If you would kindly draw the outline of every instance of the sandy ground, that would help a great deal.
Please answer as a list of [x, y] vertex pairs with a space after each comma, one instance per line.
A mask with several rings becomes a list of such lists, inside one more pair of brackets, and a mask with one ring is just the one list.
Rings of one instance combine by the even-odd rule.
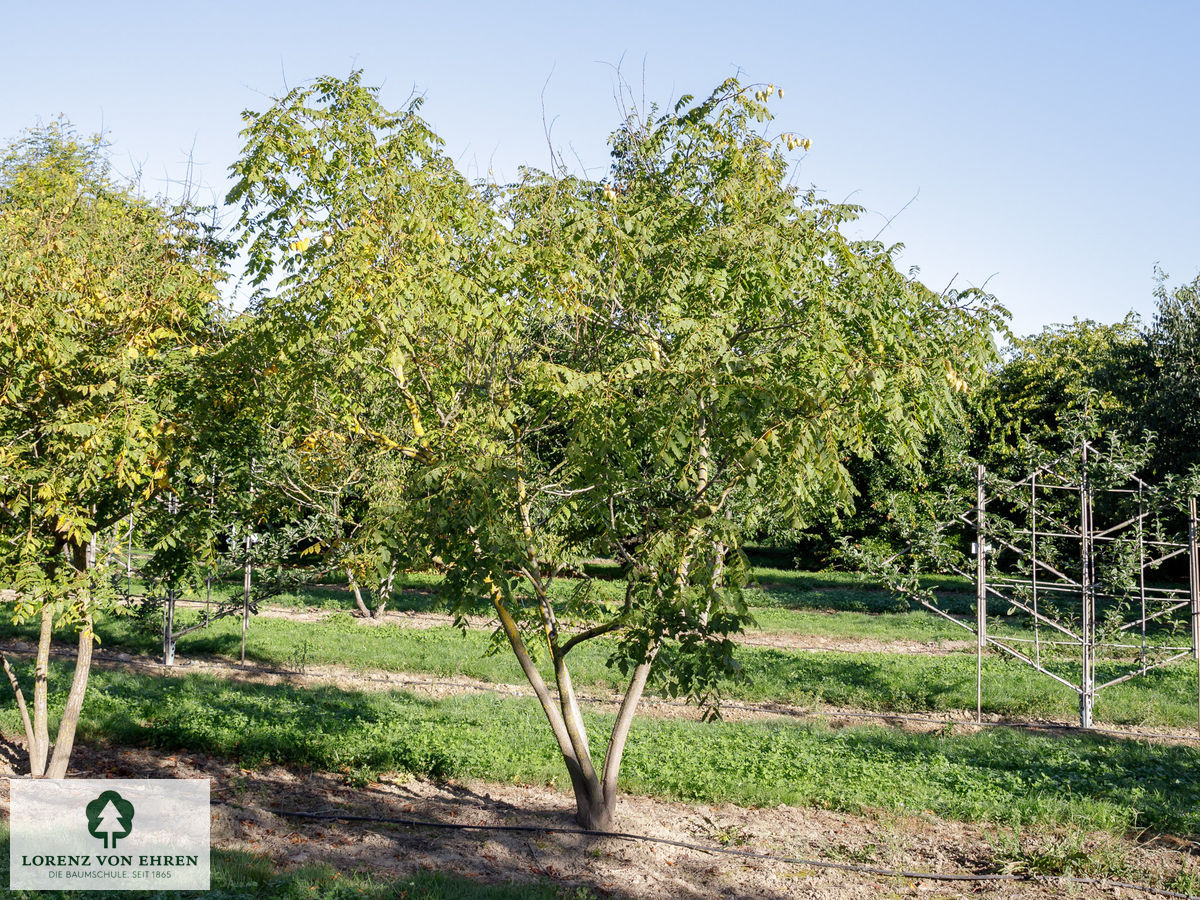
[[[616, 827], [625, 832], [697, 844], [712, 850], [687, 849], [651, 843], [565, 834], [454, 830], [393, 824], [308, 820], [285, 815], [283, 811], [332, 812], [468, 825], [523, 825], [573, 829], [571, 796], [543, 786], [385, 779], [361, 789], [348, 786], [336, 776], [273, 767], [253, 772], [197, 754], [162, 754], [146, 749], [79, 747], [70, 774], [82, 777], [212, 778], [214, 846], [268, 854], [284, 865], [324, 862], [342, 871], [368, 870], [397, 879], [424, 868], [452, 872], [493, 883], [548, 878], [568, 888], [587, 887], [600, 897], [682, 900], [686, 898], [838, 898], [872, 900], [882, 897], [1133, 897], [1149, 895], [1120, 887], [1021, 882], [944, 882], [832, 870], [801, 863], [738, 858], [717, 853], [719, 847], [783, 856], [943, 874], [997, 872], [995, 829], [940, 820], [928, 814], [868, 817], [784, 806], [766, 809], [685, 804], [632, 795], [621, 798]], [[1198, 849], [1185, 842], [1160, 839], [1154, 843], [1121, 842], [1132, 866], [1146, 877], [1176, 872]], [[1113, 838], [1092, 834], [1087, 841], [1112, 844]], [[7, 784], [0, 798], [7, 809]]]

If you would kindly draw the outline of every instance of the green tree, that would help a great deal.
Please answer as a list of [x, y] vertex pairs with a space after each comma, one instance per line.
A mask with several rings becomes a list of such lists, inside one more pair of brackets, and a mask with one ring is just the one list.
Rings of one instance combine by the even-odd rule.
[[257, 290], [252, 306], [257, 326], [245, 334], [266, 366], [258, 413], [275, 437], [281, 456], [271, 475], [279, 489], [331, 524], [322, 542], [339, 564], [360, 579], [373, 568], [377, 574], [376, 610], [398, 563], [415, 553], [426, 563], [429, 554], [412, 540], [410, 505], [397, 499], [410, 490], [414, 466], [426, 471], [440, 455], [439, 443], [456, 441], [461, 413], [484, 373], [490, 372], [505, 338], [495, 327], [505, 301], [502, 263], [496, 259], [498, 219], [488, 197], [467, 183], [441, 149], [441, 142], [419, 117], [420, 98], [399, 113], [386, 110], [356, 72], [347, 79], [325, 78], [290, 92], [262, 113], [246, 112], [245, 149], [234, 169], [236, 183], [228, 199], [240, 208], [238, 228]]
[[[394, 495], [404, 500], [383, 540], [446, 567], [446, 586], [462, 614], [486, 598], [545, 711], [575, 789], [579, 821], [607, 829], [614, 813], [621, 758], [636, 707], [652, 671], [671, 692], [713, 700], [720, 678], [734, 670], [731, 637], [749, 617], [738, 589], [746, 567], [738, 549], [744, 532], [773, 516], [795, 517], [849, 493], [847, 457], [883, 449], [912, 457], [929, 426], [957, 412], [959, 391], [983, 375], [994, 317], [987, 298], [937, 296], [895, 271], [892, 247], [846, 240], [838, 229], [857, 212], [788, 187], [786, 153], [805, 143], [793, 135], [764, 139], [768, 92], [729, 81], [703, 102], [687, 98], [670, 114], [631, 118], [614, 134], [612, 174], [604, 182], [532, 170], [505, 192], [466, 184], [415, 111], [387, 112], [357, 75], [298, 89], [250, 119], [234, 192], [254, 278], [279, 285], [260, 294], [261, 341], [274, 347], [278, 396], [301, 398], [313, 417], [296, 423], [294, 442], [335, 434], [334, 460], [351, 439], [394, 463]], [[572, 648], [604, 636], [613, 642], [612, 664], [630, 680], [600, 766], [594, 758], [566, 663]], [[550, 584], [595, 556], [615, 557], [624, 565], [624, 598], [608, 603], [589, 579], [579, 580], [568, 602], [555, 602]]]
[[1183, 475], [1200, 463], [1200, 311], [1200, 277], [1171, 289], [1163, 277], [1156, 290], [1157, 310], [1152, 325], [1145, 335], [1151, 362], [1146, 420], [1148, 425], [1158, 436], [1155, 464], [1158, 473]]
[[[505, 635], [542, 703], [572, 778], [581, 824], [606, 829], [613, 819], [622, 754], [639, 698], [653, 672], [666, 691], [712, 700], [724, 675], [736, 674], [731, 638], [749, 619], [739, 589], [747, 571], [739, 547], [745, 534], [772, 517], [801, 518], [816, 504], [849, 500], [848, 456], [884, 450], [912, 458], [928, 428], [958, 411], [957, 392], [984, 374], [994, 316], [986, 297], [942, 298], [896, 272], [892, 247], [846, 240], [839, 228], [857, 212], [790, 188], [786, 150], [807, 143], [792, 135], [763, 138], [770, 91], [730, 80], [701, 102], [687, 96], [667, 115], [631, 116], [612, 137], [613, 165], [604, 182], [531, 171], [511, 194], [505, 216], [514, 223], [516, 290], [504, 313], [516, 321], [522, 340], [474, 421], [476, 430], [460, 458], [443, 464], [432, 500], [434, 543], [452, 564], [448, 581], [463, 599], [489, 593]], [[630, 679], [600, 766], [594, 759], [566, 664], [571, 649], [602, 636], [617, 642], [610, 662]], [[624, 565], [624, 601], [602, 604], [585, 578], [559, 610], [550, 597], [550, 581], [595, 556], [613, 556]], [[537, 658], [545, 659], [558, 691], [546, 686]]]
[[[26, 134], [6, 149], [0, 164], [0, 446], [0, 580], [12, 586], [10, 615], [17, 621], [41, 620], [30, 717], [15, 672], [4, 662], [23, 715], [33, 776], [64, 777], [86, 688], [93, 644], [92, 617], [97, 610], [113, 606], [115, 595], [106, 578], [105, 534], [138, 507], [170, 487], [168, 463], [180, 435], [169, 414], [174, 398], [160, 378], [192, 356], [203, 343], [217, 299], [221, 252], [190, 211], [146, 200], [111, 175], [99, 141], [83, 141], [60, 122]], [[78, 652], [73, 679], [50, 757], [46, 668], [54, 629], [71, 628], [78, 632]]]
[[[252, 315], [244, 314], [217, 322], [202, 353], [160, 379], [173, 398], [168, 424], [179, 437], [166, 464], [171, 489], [138, 510], [135, 529], [139, 544], [152, 552], [138, 570], [147, 589], [144, 596], [128, 598], [144, 629], [162, 632], [164, 664], [172, 664], [178, 639], [225, 616], [242, 615], [244, 630], [262, 600], [293, 586], [302, 570], [284, 564], [300, 547], [311, 545], [316, 524], [278, 484], [274, 475], [287, 460], [278, 423], [265, 417], [261, 399], [268, 376], [260, 345], [252, 338], [257, 322]], [[244, 590], [222, 602], [211, 603], [211, 580], [218, 572], [241, 571]], [[209, 597], [202, 616], [176, 618], [176, 600], [188, 589]]]
[[1033, 452], [1054, 457], [1077, 449], [1078, 434], [1094, 439], [1110, 435], [1132, 439], [1140, 438], [1146, 379], [1146, 343], [1132, 313], [1119, 323], [1107, 324], [1075, 319], [1071, 324], [1050, 325], [1037, 334], [1014, 340], [1003, 362], [974, 405], [974, 455], [991, 468], [1028, 468]]

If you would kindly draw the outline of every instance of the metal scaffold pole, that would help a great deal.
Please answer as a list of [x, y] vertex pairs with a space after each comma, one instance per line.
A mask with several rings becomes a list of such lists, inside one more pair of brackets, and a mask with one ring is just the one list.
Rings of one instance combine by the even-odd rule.
[[1200, 547], [1198, 547], [1200, 524], [1197, 513], [1197, 498], [1193, 495], [1189, 500], [1189, 581], [1192, 645], [1193, 656], [1197, 663], [1198, 730], [1200, 728]]
[[1091, 728], [1094, 699], [1094, 673], [1093, 669], [1094, 629], [1094, 587], [1092, 575], [1092, 520], [1091, 497], [1088, 468], [1088, 446], [1085, 441], [1082, 450], [1082, 475], [1080, 487], [1081, 591], [1081, 606], [1082, 626], [1080, 638], [1081, 647], [1080, 718], [1081, 728]]
[[[975, 622], [917, 594], [918, 602], [976, 636], [976, 722], [982, 724], [984, 653], [1017, 660], [1077, 694], [1080, 727], [1094, 728], [1097, 696], [1104, 690], [1169, 666], [1195, 664], [1197, 722], [1200, 726], [1200, 496], [1168, 495], [1131, 473], [1128, 462], [1083, 440], [1072, 453], [1034, 467], [1018, 480], [991, 473], [977, 463], [974, 507], [961, 508], [953, 519], [958, 539], [973, 542], [974, 574], [967, 559], [949, 561], [948, 570], [965, 579], [975, 578]], [[999, 630], [988, 625], [989, 604], [998, 610], [1008, 609]], [[1187, 554], [1189, 582], [1185, 587], [1172, 575]], [[1147, 583], [1148, 575], [1172, 559], [1171, 572]], [[1014, 615], [1031, 624], [1028, 629], [1007, 627]], [[1185, 614], [1190, 618], [1191, 642], [1182, 636]], [[1151, 628], [1163, 632], [1151, 639]]]
[[[240, 661], [241, 665], [245, 666], [246, 641], [249, 618], [252, 581], [252, 565], [251, 556], [254, 534], [248, 529], [245, 540], [245, 559], [243, 593], [243, 604], [241, 628], [241, 650]], [[254, 477], [255, 461], [252, 459], [250, 470], [250, 484], [249, 493], [251, 505], [251, 518], [253, 514], [253, 503], [255, 495], [254, 486]]]
[[980, 464], [977, 468], [976, 548], [977, 653], [977, 722], [982, 724], [982, 667], [983, 655], [987, 637], [986, 626], [987, 604], [986, 558], [985, 507], [986, 502], [984, 485], [985, 475], [984, 465]]

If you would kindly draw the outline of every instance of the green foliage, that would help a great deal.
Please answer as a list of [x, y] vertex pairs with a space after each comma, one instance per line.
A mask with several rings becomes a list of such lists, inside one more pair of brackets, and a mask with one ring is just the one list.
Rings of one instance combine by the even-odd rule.
[[1025, 474], [1035, 451], [1045, 458], [1078, 451], [1079, 438], [1140, 438], [1142, 420], [1138, 408], [1146, 389], [1146, 346], [1136, 316], [1130, 314], [1121, 323], [1109, 324], [1077, 319], [1068, 325], [1050, 325], [1038, 334], [1014, 340], [1006, 359], [980, 396], [976, 407], [973, 455], [991, 469], [1003, 469], [1008, 475]]
[[1183, 475], [1200, 462], [1200, 406], [1196, 403], [1200, 394], [1200, 278], [1170, 289], [1163, 275], [1155, 292], [1158, 308], [1152, 324], [1145, 336], [1152, 365], [1151, 390], [1147, 393], [1147, 425], [1159, 435], [1159, 446], [1155, 456], [1155, 469], [1160, 476], [1169, 473]]
[[1077, 831], [1048, 836], [1023, 834], [1018, 828], [1009, 832], [1000, 832], [994, 843], [994, 860], [999, 863], [1002, 871], [1033, 876], [1067, 876], [1127, 880], [1134, 876], [1128, 850], [1106, 836], [1097, 840]]
[[469, 185], [442, 150], [440, 140], [419, 117], [420, 98], [398, 113], [385, 110], [357, 72], [347, 80], [325, 78], [291, 92], [261, 113], [246, 113], [245, 147], [228, 201], [239, 205], [238, 231], [255, 285], [254, 322], [241, 336], [248, 355], [260, 360], [263, 376], [254, 406], [274, 444], [261, 470], [263, 482], [324, 524], [312, 551], [327, 553], [330, 565], [383, 592], [399, 564], [428, 560], [429, 550], [412, 520], [428, 487], [413, 478], [437, 479], [429, 466], [469, 442], [463, 407], [491, 401], [476, 394], [505, 351], [503, 267], [495, 213], [485, 193]]
[[88, 542], [169, 484], [169, 460], [182, 436], [171, 412], [178, 398], [171, 389], [172, 376], [203, 348], [215, 308], [223, 249], [190, 210], [144, 199], [110, 175], [102, 143], [80, 140], [66, 123], [56, 122], [25, 135], [3, 151], [0, 172], [0, 382], [0, 577], [20, 592], [13, 615], [24, 619], [49, 602], [64, 621], [85, 616], [89, 602], [111, 596], [100, 580], [86, 572]]

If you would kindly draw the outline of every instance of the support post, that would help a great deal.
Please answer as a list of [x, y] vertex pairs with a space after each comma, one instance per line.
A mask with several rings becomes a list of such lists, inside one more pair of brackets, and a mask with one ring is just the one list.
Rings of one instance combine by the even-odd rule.
[[133, 513], [131, 512], [129, 516], [126, 567], [126, 597], [130, 597], [131, 591], [132, 563], [132, 550], [134, 523]]
[[1200, 729], [1200, 545], [1200, 523], [1197, 511], [1197, 498], [1193, 495], [1189, 500], [1189, 582], [1192, 644], [1193, 656], [1197, 663], [1198, 729]]
[[1145, 506], [1143, 486], [1139, 481], [1138, 494], [1137, 541], [1138, 545], [1139, 577], [1139, 601], [1141, 646], [1140, 651], [1143, 675], [1147, 672], [1147, 620], [1146, 597], [1146, 561], [1144, 527], [1145, 523]]
[[982, 723], [982, 661], [987, 638], [986, 626], [987, 606], [986, 563], [985, 492], [984, 488], [985, 468], [980, 463], [977, 467], [976, 548], [977, 649], [977, 723]]
[[[176, 596], [176, 584], [175, 575], [172, 571], [169, 576], [167, 590], [164, 600], [163, 615], [163, 665], [168, 666], [173, 666], [174, 662], [176, 638], [174, 631]], [[170, 515], [177, 516], [179, 512], [179, 503], [177, 495], [172, 494], [167, 497], [167, 510]]]
[[251, 560], [251, 552], [252, 546], [251, 537], [248, 532], [245, 539], [245, 554], [243, 596], [243, 606], [241, 628], [241, 650], [240, 659], [241, 665], [245, 666], [246, 641], [248, 625], [252, 573]]
[[[240, 659], [241, 665], [245, 666], [246, 639], [248, 627], [252, 574], [251, 554], [253, 542], [253, 535], [248, 528], [245, 540], [245, 561], [243, 595], [243, 605], [241, 629], [241, 652]], [[252, 458], [250, 468], [250, 480], [249, 493], [251, 518], [253, 515], [253, 504], [255, 495], [254, 482], [255, 462]]]
[[215, 479], [216, 473], [214, 464], [212, 471], [210, 485], [210, 495], [208, 505], [208, 535], [209, 545], [206, 569], [205, 623], [211, 622], [211, 592], [213, 572], [213, 558], [214, 550], [212, 545], [214, 541], [213, 532], [213, 525], [215, 498]]
[[167, 594], [165, 610], [165, 621], [163, 643], [163, 658], [164, 666], [174, 666], [176, 644], [177, 640], [174, 630], [174, 617], [176, 597], [173, 580]]
[[1091, 495], [1088, 468], [1088, 444], [1084, 442], [1082, 450], [1082, 476], [1080, 486], [1081, 586], [1081, 615], [1082, 619], [1081, 638], [1080, 723], [1082, 728], [1088, 729], [1092, 727], [1092, 717], [1094, 702], [1094, 590], [1092, 574], [1092, 532]]
[[1037, 665], [1041, 665], [1040, 627], [1039, 612], [1038, 578], [1037, 505], [1037, 473], [1035, 469], [1030, 478], [1030, 502], [1031, 566], [1030, 571], [1031, 577], [1035, 659]]

